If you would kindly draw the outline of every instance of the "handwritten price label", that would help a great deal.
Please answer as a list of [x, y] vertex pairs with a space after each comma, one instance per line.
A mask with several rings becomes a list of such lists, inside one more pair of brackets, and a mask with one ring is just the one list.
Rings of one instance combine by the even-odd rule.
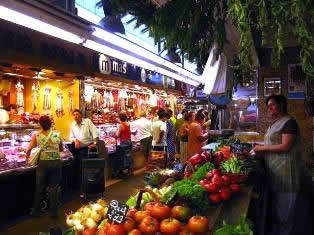
[[120, 224], [124, 222], [128, 210], [128, 206], [124, 204], [120, 203], [116, 200], [112, 200], [109, 205], [109, 207], [107, 213], [107, 217], [109, 221], [114, 222]]

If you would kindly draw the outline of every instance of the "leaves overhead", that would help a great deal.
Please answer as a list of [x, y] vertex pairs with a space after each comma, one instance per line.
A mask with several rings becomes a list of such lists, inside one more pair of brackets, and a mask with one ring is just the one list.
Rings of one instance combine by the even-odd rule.
[[176, 47], [181, 49], [181, 53], [183, 53], [189, 61], [196, 63], [201, 71], [205, 67], [209, 54], [214, 42], [218, 44], [217, 54], [221, 53], [227, 41], [225, 23], [229, 16], [240, 33], [239, 57], [243, 74], [235, 79], [248, 79], [247, 76], [254, 70], [251, 55], [251, 49], [253, 45], [251, 30], [254, 29], [259, 31], [263, 42], [266, 42], [271, 33], [271, 38], [273, 50], [272, 55], [272, 62], [275, 67], [279, 65], [281, 56], [285, 49], [284, 47], [287, 36], [294, 36], [299, 44], [300, 48], [300, 58], [304, 71], [308, 74], [314, 76], [314, 68], [312, 58], [314, 51], [314, 39], [313, 35], [314, 25], [313, 15], [314, 7], [311, 0], [278, 0], [274, 1], [266, 0], [169, 0], [166, 4], [159, 8], [149, 0], [104, 0], [100, 2], [110, 1], [115, 11], [123, 14], [128, 13], [133, 16], [137, 26], [146, 25], [144, 31], [148, 31], [150, 35], [155, 39], [155, 43], [159, 43], [166, 48]]

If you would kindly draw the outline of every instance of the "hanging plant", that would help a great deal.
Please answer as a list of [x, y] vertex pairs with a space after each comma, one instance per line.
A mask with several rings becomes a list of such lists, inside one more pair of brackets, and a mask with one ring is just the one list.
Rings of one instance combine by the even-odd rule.
[[[178, 47], [189, 61], [197, 64], [198, 69], [201, 73], [206, 64], [209, 54], [214, 42], [218, 44], [217, 55], [223, 52], [224, 46], [227, 41], [225, 25], [228, 16], [230, 17], [240, 33], [240, 49], [238, 53], [241, 69], [244, 74], [254, 74], [253, 60], [251, 56], [251, 50], [254, 45], [251, 32], [252, 29], [256, 29], [260, 32], [262, 39], [262, 43], [265, 44], [268, 38], [272, 38], [271, 42], [272, 48], [272, 64], [277, 67], [280, 63], [280, 59], [285, 50], [284, 46], [286, 40], [285, 35], [289, 35], [293, 34], [297, 39], [300, 49], [300, 60], [304, 70], [309, 75], [314, 77], [314, 70], [312, 58], [314, 54], [314, 41], [313, 37], [314, 23], [314, 7], [311, 0], [278, 0], [274, 1], [266, 0], [178, 0], [170, 0], [161, 7], [154, 5], [151, 0], [105, 0], [111, 2], [115, 12], [124, 13], [128, 13], [133, 16], [137, 27], [144, 25], [147, 27], [142, 32], [148, 31], [151, 37], [155, 38], [155, 43], [162, 43], [167, 48]], [[242, 79], [251, 79], [245, 75]], [[103, 6], [100, 1], [99, 6]]]

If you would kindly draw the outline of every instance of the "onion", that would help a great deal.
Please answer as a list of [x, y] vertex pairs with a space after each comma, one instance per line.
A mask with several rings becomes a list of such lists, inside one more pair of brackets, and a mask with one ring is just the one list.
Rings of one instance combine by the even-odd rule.
[[79, 212], [75, 212], [73, 215], [73, 219], [80, 220], [81, 220], [82, 214]]
[[74, 229], [75, 230], [79, 232], [83, 232], [85, 228], [84, 227], [80, 222], [79, 222], [75, 224]]
[[101, 220], [102, 216], [97, 212], [93, 210], [91, 214], [91, 218], [97, 223]]
[[90, 229], [92, 229], [97, 228], [97, 224], [96, 223], [92, 218], [88, 218], [85, 222], [86, 227]]
[[83, 210], [83, 214], [82, 212], [83, 217], [87, 219], [90, 215], [92, 211], [89, 207], [84, 207]]
[[98, 199], [96, 203], [102, 206], [102, 207], [106, 207], [107, 203], [103, 200], [102, 199]]
[[96, 203], [94, 204], [92, 204], [91, 207], [93, 211], [99, 211], [103, 209], [103, 208], [100, 204]]
[[73, 215], [71, 214], [69, 215], [68, 215], [66, 219], [66, 223], [69, 227], [73, 227], [74, 226], [73, 219]]
[[105, 207], [102, 212], [104, 219], [106, 217], [108, 209], [108, 207]]

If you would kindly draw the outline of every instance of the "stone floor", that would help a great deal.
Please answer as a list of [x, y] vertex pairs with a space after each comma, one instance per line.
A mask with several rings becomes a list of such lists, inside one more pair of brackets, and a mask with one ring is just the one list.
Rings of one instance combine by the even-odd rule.
[[[0, 235], [39, 235], [39, 232], [48, 232], [50, 227], [58, 226], [63, 229], [67, 228], [66, 227], [65, 222], [65, 216], [66, 214], [76, 210], [82, 205], [94, 199], [87, 200], [87, 202], [79, 198], [79, 193], [74, 193], [71, 197], [72, 199], [65, 203], [63, 207], [59, 212], [59, 216], [56, 220], [51, 218], [48, 213], [42, 214], [40, 218], [33, 218], [29, 216], [18, 218], [10, 224], [0, 231]], [[144, 187], [143, 174], [144, 170], [139, 170], [134, 173], [134, 175], [128, 179], [124, 180], [107, 180], [105, 189], [104, 200], [108, 201], [115, 199], [121, 202], [125, 202], [129, 196], [133, 195], [140, 189]]]

